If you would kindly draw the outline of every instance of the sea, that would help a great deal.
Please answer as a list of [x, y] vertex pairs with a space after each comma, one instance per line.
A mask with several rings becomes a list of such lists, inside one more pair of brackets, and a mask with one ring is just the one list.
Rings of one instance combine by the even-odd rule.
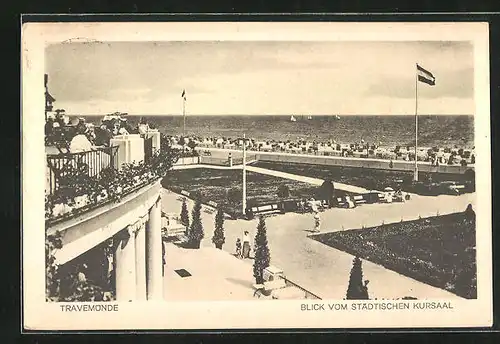
[[[382, 146], [413, 145], [415, 136], [415, 115], [339, 115], [312, 115], [310, 120], [305, 116], [295, 116], [296, 122], [291, 121], [291, 115], [187, 115], [185, 119], [185, 127], [186, 135], [192, 135], [204, 137], [222, 137], [231, 138], [242, 137], [244, 132], [247, 138], [253, 138], [257, 140], [276, 140], [281, 141], [303, 139], [321, 141], [333, 140], [340, 143], [350, 143], [363, 141], [377, 143]], [[447, 147], [474, 148], [474, 115], [418, 115], [418, 146], [434, 147]], [[183, 135], [183, 117], [178, 115], [127, 115], [129, 123], [135, 126], [143, 116], [152, 124], [162, 132], [168, 135]], [[102, 116], [86, 116], [87, 122], [100, 123]]]

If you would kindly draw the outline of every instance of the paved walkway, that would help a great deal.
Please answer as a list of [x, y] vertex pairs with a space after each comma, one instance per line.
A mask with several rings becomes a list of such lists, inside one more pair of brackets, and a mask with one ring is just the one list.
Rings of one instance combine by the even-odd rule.
[[[284, 152], [276, 151], [269, 151], [247, 150], [247, 154], [266, 154], [282, 156], [291, 156], [302, 157], [307, 156], [323, 158], [329, 159], [344, 160], [360, 160], [387, 163], [392, 159], [368, 158], [347, 157], [335, 156], [327, 156], [319, 154], [305, 153]], [[204, 147], [197, 147], [196, 150], [201, 151], [210, 151], [213, 156], [222, 157], [226, 157], [229, 152], [235, 157], [241, 157], [242, 153], [242, 149], [228, 148]], [[418, 161], [418, 165], [429, 165], [429, 162], [423, 161]], [[474, 169], [476, 165], [472, 164], [468, 164], [468, 168]], [[404, 162], [404, 160], [396, 160], [399, 162]], [[408, 163], [414, 164], [414, 161]], [[452, 166], [458, 166], [457, 164]]]
[[[325, 299], [344, 299], [354, 256], [320, 243], [307, 237], [314, 222], [311, 214], [288, 213], [266, 219], [268, 238], [271, 255], [271, 264], [283, 269], [288, 278]], [[352, 228], [360, 228], [363, 221], [366, 227], [370, 221], [381, 224], [383, 218], [385, 223], [389, 223], [388, 216], [392, 216], [392, 222], [400, 221], [401, 214], [409, 217], [419, 213], [423, 216], [428, 215], [435, 215], [435, 209], [439, 209], [440, 213], [463, 211], [468, 203], [474, 204], [475, 195], [463, 195], [459, 196], [419, 197], [404, 203], [363, 205], [354, 209], [330, 209], [321, 213], [322, 227], [325, 232]], [[404, 276], [373, 263], [364, 260], [363, 265], [364, 279], [370, 280], [369, 289], [370, 297], [391, 299], [409, 296], [425, 299], [459, 298], [457, 296], [441, 289], [433, 287]], [[234, 252], [236, 239], [242, 237], [243, 231], [248, 230], [252, 238], [256, 235], [257, 220], [250, 221], [242, 220], [226, 220], [224, 228], [226, 240], [224, 250]], [[162, 201], [163, 211], [180, 213], [181, 204], [176, 195], [164, 189]], [[205, 231], [205, 237], [202, 243], [203, 247], [213, 247], [211, 240], [214, 228], [214, 214], [202, 213], [202, 221]], [[192, 209], [192, 202], [188, 202], [188, 208]]]
[[[199, 249], [184, 249], [168, 243], [166, 249], [167, 264], [165, 269], [164, 284], [164, 299], [171, 301], [203, 301], [254, 300], [253, 277], [252, 265], [234, 257], [230, 253], [211, 247], [203, 247]], [[192, 276], [182, 277], [174, 271], [184, 269]]]

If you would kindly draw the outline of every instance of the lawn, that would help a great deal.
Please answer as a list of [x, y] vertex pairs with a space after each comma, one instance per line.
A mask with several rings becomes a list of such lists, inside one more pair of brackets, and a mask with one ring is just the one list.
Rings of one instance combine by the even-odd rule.
[[477, 298], [476, 281], [475, 217], [473, 213], [463, 212], [406, 222], [384, 225], [378, 227], [320, 234], [310, 237], [322, 243], [383, 266], [404, 275], [427, 284], [447, 290], [459, 296], [469, 299]]
[[430, 177], [433, 183], [449, 181], [464, 183], [466, 187], [465, 192], [475, 192], [475, 182], [466, 182], [464, 175], [458, 174], [432, 173], [420, 172], [419, 179], [424, 182], [416, 184], [412, 182], [413, 172], [360, 168], [291, 163], [257, 161], [253, 165], [258, 167], [326, 180], [327, 179], [337, 182], [365, 188], [371, 190], [378, 190], [380, 191], [389, 186], [395, 188], [398, 180], [403, 180], [402, 189], [404, 191], [422, 195], [435, 195], [447, 192], [428, 182]]
[[[196, 169], [178, 170], [170, 170], [161, 182], [163, 187], [179, 193], [183, 190], [190, 192], [191, 195], [199, 197], [203, 203], [207, 203], [211, 201], [224, 204], [226, 213], [239, 218], [242, 214], [242, 170], [218, 170], [214, 169], [194, 168]], [[251, 172], [247, 172], [247, 205], [251, 206], [292, 199], [299, 199], [316, 197], [318, 188], [317, 186], [297, 181]], [[278, 188], [282, 185], [286, 185], [290, 191], [289, 197], [278, 197]], [[336, 193], [339, 197], [348, 193], [337, 190]]]

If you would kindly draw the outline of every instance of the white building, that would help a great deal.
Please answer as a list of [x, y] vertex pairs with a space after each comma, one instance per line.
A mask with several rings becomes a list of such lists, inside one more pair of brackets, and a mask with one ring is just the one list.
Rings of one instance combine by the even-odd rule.
[[[133, 179], [137, 186], [123, 189], [122, 197], [117, 201], [102, 196], [96, 203], [80, 195], [80, 200], [69, 209], [67, 204], [56, 204], [53, 208], [66, 209], [52, 214], [46, 221], [46, 230], [48, 237], [58, 232], [62, 235], [62, 248], [55, 251], [54, 255], [56, 262], [62, 270], [73, 271], [79, 264], [92, 265], [93, 260], [103, 261], [107, 258], [109, 263], [103, 270], [113, 271], [113, 283], [117, 301], [158, 300], [163, 298], [163, 261], [160, 177], [148, 173]], [[145, 150], [144, 138], [138, 135], [117, 136], [111, 140], [111, 147], [100, 149], [87, 153], [91, 158], [87, 161], [93, 165], [91, 169], [96, 176], [105, 167], [121, 168], [122, 164], [143, 161], [145, 157]], [[58, 188], [57, 181], [58, 169], [63, 167], [54, 163], [62, 157], [47, 153], [48, 169], [48, 195]], [[152, 149], [160, 148], [160, 134], [151, 132]], [[102, 248], [107, 246], [111, 242], [111, 253], [108, 257], [99, 257], [104, 254]], [[95, 271], [92, 266], [88, 269], [90, 275], [96, 275]], [[103, 164], [97, 159], [107, 156]], [[70, 158], [65, 157], [66, 164]]]

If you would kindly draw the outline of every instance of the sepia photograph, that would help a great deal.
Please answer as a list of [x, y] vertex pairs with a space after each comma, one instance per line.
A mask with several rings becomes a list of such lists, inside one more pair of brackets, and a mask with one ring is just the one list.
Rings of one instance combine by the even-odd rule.
[[[338, 30], [297, 24], [293, 35], [287, 25], [255, 24], [201, 24], [197, 29], [172, 23], [146, 31], [147, 24], [88, 24], [52, 24], [33, 24], [30, 38], [47, 38], [25, 46], [23, 86], [23, 203], [31, 202], [38, 212], [24, 212], [23, 247], [25, 318], [31, 318], [33, 329], [203, 328], [342, 327], [466, 326], [487, 325], [491, 318], [491, 204], [487, 24], [444, 24], [442, 32], [430, 25], [399, 23], [399, 35], [386, 24], [343, 23]], [[59, 324], [44, 322], [42, 314], [27, 314], [29, 301], [61, 318]]]

